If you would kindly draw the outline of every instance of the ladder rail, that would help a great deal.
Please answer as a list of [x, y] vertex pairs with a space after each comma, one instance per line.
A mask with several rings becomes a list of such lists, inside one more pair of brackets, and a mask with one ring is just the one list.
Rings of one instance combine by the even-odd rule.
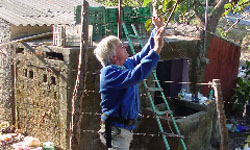
[[134, 24], [131, 24], [133, 31], [135, 34], [135, 35], [137, 38], [140, 44], [141, 48], [145, 47], [144, 46], [138, 33]]
[[125, 33], [125, 35], [128, 41], [128, 43], [131, 49], [133, 56], [135, 53], [135, 52], [131, 39], [129, 38], [128, 31], [126, 27], [125, 23], [122, 23], [123, 28]]
[[[146, 90], [147, 95], [151, 104], [154, 114], [156, 114], [155, 116], [156, 116], [157, 123], [161, 133], [165, 132], [164, 131], [164, 130], [159, 117], [157, 114], [157, 109], [156, 108], [151, 95], [149, 91]], [[166, 137], [166, 135], [162, 134], [161, 135], [163, 140], [166, 148], [168, 150], [170, 150], [170, 147]], [[144, 79], [143, 84], [144, 82], [144, 87], [148, 87], [146, 82]]]
[[[172, 113], [170, 113], [170, 117], [172, 122], [173, 122], [175, 129], [177, 133], [177, 135], [181, 136], [181, 135], [180, 130], [179, 130], [176, 122]], [[167, 101], [167, 99], [163, 91], [160, 91], [161, 95], [166, 106], [168, 111], [171, 111], [170, 107]], [[154, 79], [156, 80], [156, 83], [158, 87], [161, 87], [160, 83], [157, 76], [156, 77], [156, 72], [153, 72]], [[180, 139], [181, 144], [185, 150], [187, 149], [183, 139], [182, 136]]]

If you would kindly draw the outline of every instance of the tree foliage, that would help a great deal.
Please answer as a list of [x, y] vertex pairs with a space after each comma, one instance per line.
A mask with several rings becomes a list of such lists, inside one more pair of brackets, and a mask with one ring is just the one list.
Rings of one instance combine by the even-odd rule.
[[[205, 24], [205, 14], [204, 16], [206, 9], [206, 0], [179, 0], [174, 16], [171, 20], [173, 23], [173, 21], [178, 23], [196, 25], [200, 26], [202, 30], [203, 29]], [[208, 3], [208, 22], [207, 26], [209, 31], [214, 32], [217, 24], [221, 16], [226, 16], [229, 12], [236, 13], [244, 11], [244, 8], [250, 5], [250, 1], [248, 0], [209, 0]], [[157, 13], [158, 14], [162, 16], [166, 19], [170, 13], [176, 3], [176, 0], [136, 0], [138, 1], [132, 0], [123, 0], [122, 2], [122, 6], [130, 6], [135, 7], [146, 6], [150, 5], [150, 7], [153, 6]], [[96, 1], [106, 5], [109, 6], [118, 6], [119, 1], [117, 0], [96, 0]], [[151, 22], [149, 19], [146, 23], [146, 27], [150, 27], [151, 26]]]
[[[177, 22], [183, 24], [191, 24], [193, 23], [195, 19], [200, 21], [198, 24], [202, 26], [205, 23], [202, 23], [204, 19], [204, 17], [205, 7], [204, 9], [205, 0], [179, 0], [177, 5], [177, 9], [175, 11], [174, 17], [170, 20], [173, 22]], [[144, 0], [143, 6], [148, 6], [146, 5], [152, 4], [155, 10], [155, 14], [159, 15], [157, 16], [162, 16], [165, 20], [169, 17], [170, 13], [176, 4], [177, 2], [177, 0]], [[150, 21], [146, 22], [146, 27], [148, 27], [147, 23], [151, 23], [149, 22]]]
[[234, 102], [233, 109], [237, 115], [238, 115], [242, 116], [243, 114], [245, 105], [249, 103], [250, 101], [250, 62], [248, 61], [246, 61], [246, 65], [242, 67], [243, 73], [244, 75], [242, 77], [238, 77], [237, 80], [237, 85], [235, 89], [234, 90], [234, 94], [232, 98]]
[[[205, 12], [206, 10], [208, 14], [208, 20], [207, 29], [212, 32], [214, 32], [220, 18], [225, 16], [230, 12], [234, 14], [244, 12], [244, 8], [250, 5], [250, 1], [248, 0], [231, 0], [230, 2], [226, 0], [209, 0], [207, 6], [208, 4], [207, 11], [206, 9], [206, 0], [180, 0], [174, 16], [171, 21], [173, 21], [184, 24], [198, 25], [199, 26], [203, 29], [205, 25]], [[177, 0], [144, 0], [144, 6], [148, 5], [148, 4], [152, 3], [155, 8], [156, 9], [158, 14], [166, 16], [171, 10], [175, 4]]]
[[223, 15], [224, 18], [229, 12], [230, 12], [234, 14], [239, 13], [240, 13], [244, 12], [244, 8], [245, 8], [250, 5], [250, 1], [248, 0], [240, 0], [238, 1], [232, 1], [224, 5], [225, 11]]

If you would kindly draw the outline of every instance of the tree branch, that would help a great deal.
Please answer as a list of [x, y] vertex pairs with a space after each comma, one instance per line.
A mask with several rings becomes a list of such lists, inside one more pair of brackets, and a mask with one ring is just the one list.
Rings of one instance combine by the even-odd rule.
[[7, 52], [6, 51], [4, 52], [1, 48], [0, 53], [1, 54], [2, 54], [6, 56]]
[[250, 13], [248, 13], [244, 16], [242, 16], [242, 17], [237, 19], [236, 22], [231, 25], [225, 32], [228, 32], [236, 25], [243, 19], [248, 17], [249, 14], [250, 16]]
[[175, 5], [171, 12], [171, 13], [167, 21], [166, 20], [165, 29], [168, 25], [168, 24], [170, 21], [174, 13], [174, 12], [176, 9], [179, 2], [179, 0], [177, 0]]

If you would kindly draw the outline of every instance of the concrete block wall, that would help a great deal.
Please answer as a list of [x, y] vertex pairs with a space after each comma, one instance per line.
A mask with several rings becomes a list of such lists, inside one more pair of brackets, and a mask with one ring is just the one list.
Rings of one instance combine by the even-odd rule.
[[[203, 78], [203, 73], [205, 69], [205, 65], [200, 64], [200, 56], [202, 51], [200, 49], [202, 42], [198, 39], [191, 38], [187, 38], [180, 36], [182, 37], [169, 37], [165, 38], [165, 43], [162, 51], [160, 55], [160, 61], [178, 59], [182, 58], [186, 60], [187, 60], [189, 66], [187, 67], [189, 68], [188, 75], [188, 79], [186, 80], [193, 82], [202, 82]], [[140, 88], [141, 102], [142, 108], [150, 106], [149, 100], [147, 99], [143, 85], [144, 84], [140, 84]], [[192, 85], [186, 85], [188, 92], [196, 93], [201, 90], [202, 86]], [[154, 79], [151, 75], [147, 81], [148, 86], [150, 87], [154, 87], [155, 85]], [[139, 46], [135, 46], [135, 50], [138, 52], [140, 50]], [[154, 94], [152, 91], [152, 96], [154, 96]]]
[[[187, 60], [189, 67], [189, 77], [188, 81], [193, 82], [202, 82], [203, 78], [203, 74], [202, 74], [205, 68], [205, 65], [202, 65], [200, 60], [200, 56], [202, 55], [203, 50], [201, 50], [202, 45], [202, 41], [198, 40], [200, 39], [195, 39], [183, 37], [181, 36], [182, 37], [178, 37], [172, 38], [174, 37], [169, 37], [165, 39], [166, 44], [164, 46], [164, 50], [162, 50], [161, 56], [161, 60], [166, 60], [171, 59], [182, 58], [187, 59]], [[193, 93], [196, 93], [203, 87], [195, 85], [190, 85], [187, 89]]]
[[[180, 132], [184, 137], [184, 142], [188, 150], [207, 150], [211, 149], [211, 140], [216, 140], [217, 143], [221, 140], [214, 137], [219, 135], [219, 131], [212, 127], [216, 124], [217, 118], [214, 103], [206, 106], [193, 103], [185, 101], [180, 101], [170, 100], [170, 102], [174, 102], [174, 109], [172, 106], [171, 109], [173, 110], [175, 109], [179, 111], [182, 110], [182, 112], [175, 112], [174, 116], [178, 115], [180, 117], [175, 119]], [[154, 150], [152, 149], [162, 150], [166, 149], [165, 145], [162, 138], [158, 125], [153, 113], [152, 109], [146, 109], [146, 111], [141, 115], [148, 116], [141, 119], [141, 124], [137, 126], [136, 132], [141, 133], [145, 133], [140, 135], [135, 135], [133, 140], [131, 144], [131, 150], [136, 150], [140, 149], [147, 150]], [[160, 117], [163, 128], [166, 133], [176, 133], [173, 123], [168, 115], [164, 115]], [[170, 149], [179, 150], [183, 150], [183, 146], [181, 145], [180, 138], [174, 137], [167, 137], [168, 143]], [[162, 104], [157, 106], [160, 110], [164, 110], [166, 104]], [[213, 132], [216, 135], [212, 135]], [[177, 113], [182, 113], [181, 115]]]
[[16, 54], [14, 62], [15, 82], [15, 103], [16, 125], [23, 130], [29, 135], [39, 138], [42, 142], [51, 141], [56, 145], [66, 150], [68, 146], [70, 116], [71, 112], [71, 101], [72, 93], [77, 71], [78, 53], [80, 49], [74, 48], [64, 48], [49, 46], [44, 46], [32, 47], [31, 45], [24, 43], [18, 43], [20, 44], [15, 44], [13, 49]]
[[[6, 121], [13, 122], [13, 115], [14, 117], [13, 108], [13, 78], [14, 80], [12, 71], [13, 67], [12, 62], [12, 57], [13, 53], [11, 50], [11, 46], [2, 46], [4, 47], [0, 47], [0, 121]], [[10, 24], [7, 22], [1, 19], [0, 20], [0, 44], [11, 41], [10, 40]], [[1, 53], [4, 52], [5, 54]]]

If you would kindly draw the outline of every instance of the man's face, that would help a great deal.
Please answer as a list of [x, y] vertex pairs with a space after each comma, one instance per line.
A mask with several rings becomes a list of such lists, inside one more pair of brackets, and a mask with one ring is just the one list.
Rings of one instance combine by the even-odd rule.
[[120, 44], [117, 44], [116, 49], [116, 56], [117, 60], [119, 63], [119, 65], [123, 65], [123, 64], [128, 57], [130, 55], [127, 53], [126, 46], [125, 47], [122, 43], [118, 43]]

